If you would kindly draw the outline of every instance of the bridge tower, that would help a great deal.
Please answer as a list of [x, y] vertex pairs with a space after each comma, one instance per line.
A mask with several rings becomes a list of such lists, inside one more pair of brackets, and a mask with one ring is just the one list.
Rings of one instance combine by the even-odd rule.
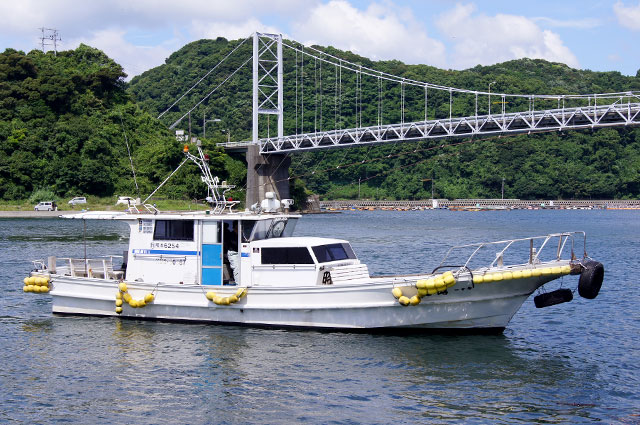
[[271, 154], [264, 156], [260, 154], [259, 133], [260, 115], [277, 115], [277, 137], [279, 141], [284, 137], [283, 114], [283, 71], [282, 48], [282, 36], [278, 34], [265, 34], [255, 32], [253, 36], [253, 95], [252, 144], [248, 149], [246, 154], [247, 166], [247, 184], [246, 203], [247, 207], [264, 199], [266, 192], [275, 192], [279, 199], [289, 198], [290, 194], [288, 181], [290, 160], [287, 153], [279, 154]]

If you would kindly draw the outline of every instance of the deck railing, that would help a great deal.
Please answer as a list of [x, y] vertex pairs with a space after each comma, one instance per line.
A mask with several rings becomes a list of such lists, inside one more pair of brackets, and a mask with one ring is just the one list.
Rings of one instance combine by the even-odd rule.
[[[449, 249], [440, 263], [434, 271], [443, 268], [453, 268], [457, 267], [469, 269], [473, 260], [480, 259], [484, 262], [486, 268], [503, 267], [505, 263], [504, 257], [508, 254], [518, 259], [509, 265], [532, 265], [544, 261], [561, 260], [568, 241], [571, 246], [571, 260], [575, 259], [575, 253], [576, 238], [582, 236], [583, 256], [587, 258], [586, 245], [586, 233], [581, 231], [549, 234], [549, 235], [489, 242], [478, 243], [454, 246]], [[460, 261], [460, 253], [465, 250], [472, 251], [464, 261]], [[524, 252], [514, 253], [515, 247], [520, 247], [524, 244], [526, 248]], [[545, 247], [556, 245], [555, 252], [549, 253], [550, 249]], [[547, 255], [547, 259], [543, 261], [543, 252]], [[557, 240], [557, 245], [553, 242]]]
[[96, 258], [63, 258], [49, 257], [48, 262], [48, 268], [43, 260], [37, 260], [33, 262], [34, 266], [36, 270], [46, 270], [56, 274], [77, 277], [82, 277], [119, 280], [124, 277], [124, 270], [114, 269], [114, 259], [121, 259], [115, 263], [121, 265], [123, 256], [113, 255]]

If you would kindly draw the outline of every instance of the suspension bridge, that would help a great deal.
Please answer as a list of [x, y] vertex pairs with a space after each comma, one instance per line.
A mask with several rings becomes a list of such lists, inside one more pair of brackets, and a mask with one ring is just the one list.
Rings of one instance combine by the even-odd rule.
[[[267, 191], [276, 191], [281, 199], [289, 197], [289, 154], [315, 150], [390, 143], [546, 132], [640, 125], [640, 91], [582, 94], [516, 94], [491, 92], [492, 81], [486, 91], [445, 86], [386, 73], [351, 62], [315, 48], [283, 40], [282, 35], [255, 33], [239, 44], [200, 80], [159, 116], [159, 119], [231, 56], [240, 52], [240, 47], [252, 39], [252, 50], [242, 64], [174, 123], [172, 129], [252, 61], [252, 140], [220, 144], [227, 150], [247, 152], [247, 205], [258, 202]], [[287, 83], [295, 86], [295, 98], [288, 102], [291, 108], [285, 109], [284, 95], [284, 69], [283, 52], [285, 48], [294, 59], [286, 64], [295, 67], [295, 82]], [[399, 96], [396, 107], [390, 112], [387, 99], [391, 96]], [[270, 116], [276, 116], [275, 136], [271, 134]], [[285, 135], [284, 120], [295, 124]]]

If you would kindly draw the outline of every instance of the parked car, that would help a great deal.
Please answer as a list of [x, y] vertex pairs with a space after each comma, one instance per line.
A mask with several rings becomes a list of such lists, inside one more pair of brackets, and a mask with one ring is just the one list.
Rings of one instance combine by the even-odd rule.
[[45, 202], [41, 202], [34, 207], [34, 211], [57, 211], [57, 206], [55, 201], [43, 201]]
[[129, 206], [133, 206], [137, 205], [137, 200], [134, 198], [127, 196], [120, 196], [117, 201], [115, 205], [120, 205], [120, 204]]
[[80, 204], [86, 204], [87, 202], [86, 197], [75, 197], [69, 201], [67, 203], [73, 206]]

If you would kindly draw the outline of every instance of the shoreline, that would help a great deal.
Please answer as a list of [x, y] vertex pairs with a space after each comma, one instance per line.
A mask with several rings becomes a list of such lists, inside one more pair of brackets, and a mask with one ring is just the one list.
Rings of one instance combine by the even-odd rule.
[[506, 210], [525, 209], [529, 210], [552, 209], [562, 210], [569, 209], [597, 209], [620, 210], [640, 210], [640, 200], [531, 200], [509, 199], [460, 199], [450, 200], [446, 199], [410, 200], [362, 200], [345, 200], [319, 201], [319, 209], [332, 211], [341, 210], [417, 210], [444, 209], [460, 211], [493, 210]]
[[67, 211], [17, 211], [0, 211], [0, 218], [53, 218], [58, 217], [63, 214], [68, 213]]

